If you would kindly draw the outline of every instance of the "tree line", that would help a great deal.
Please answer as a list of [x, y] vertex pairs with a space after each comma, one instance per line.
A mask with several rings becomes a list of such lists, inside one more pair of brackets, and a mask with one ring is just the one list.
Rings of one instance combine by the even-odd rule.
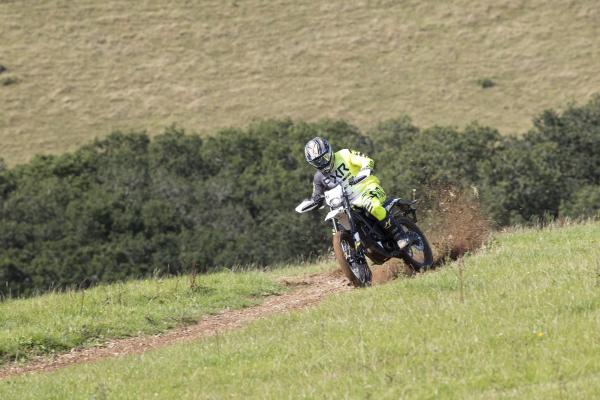
[[195, 266], [201, 271], [232, 265], [264, 265], [314, 257], [328, 247], [330, 233], [320, 213], [296, 214], [293, 207], [310, 193], [313, 170], [303, 160], [303, 146], [312, 136], [326, 136], [335, 148], [354, 148], [375, 158], [375, 170], [388, 194], [408, 197], [412, 187], [422, 191], [437, 185], [475, 186], [484, 208], [499, 226], [563, 217], [597, 216], [600, 209], [600, 96], [581, 106], [570, 105], [562, 114], [548, 109], [534, 119], [532, 130], [520, 136], [502, 136], [496, 129], [472, 124], [461, 130], [453, 127], [418, 128], [405, 116], [383, 122], [365, 133], [345, 121], [304, 122], [287, 119], [257, 121], [245, 129], [224, 129], [209, 137], [187, 134], [176, 126], [151, 139], [144, 133], [114, 133], [67, 154], [36, 156], [27, 164], [8, 168], [0, 161], [0, 294], [4, 296], [29, 295], [37, 291], [76, 287], [159, 274], [179, 274]]

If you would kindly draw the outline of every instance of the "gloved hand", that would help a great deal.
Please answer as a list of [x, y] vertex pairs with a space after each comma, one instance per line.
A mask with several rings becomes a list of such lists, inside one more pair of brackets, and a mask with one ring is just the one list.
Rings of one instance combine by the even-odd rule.
[[350, 185], [354, 185], [360, 182], [372, 174], [370, 169], [363, 169], [355, 176], [357, 177], [352, 177], [348, 180]]

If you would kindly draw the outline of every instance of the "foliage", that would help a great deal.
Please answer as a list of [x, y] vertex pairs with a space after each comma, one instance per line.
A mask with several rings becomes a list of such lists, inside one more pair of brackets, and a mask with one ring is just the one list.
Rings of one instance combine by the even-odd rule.
[[583, 106], [571, 106], [561, 114], [548, 110], [535, 119], [535, 127], [521, 138], [505, 138], [494, 129], [473, 124], [461, 130], [451, 127], [416, 128], [407, 116], [383, 122], [366, 135], [345, 121], [295, 122], [289, 119], [260, 121], [244, 129], [225, 129], [207, 138], [186, 134], [175, 126], [151, 140], [145, 133], [116, 133], [62, 156], [36, 156], [30, 163], [9, 169], [0, 164], [0, 274], [2, 295], [25, 295], [52, 288], [85, 287], [98, 283], [161, 274], [179, 274], [195, 262], [202, 271], [233, 265], [265, 265], [313, 257], [329, 247], [329, 234], [318, 212], [302, 215], [293, 212], [294, 205], [310, 193], [313, 170], [303, 161], [304, 142], [317, 135], [325, 135], [336, 149], [348, 147], [370, 154], [375, 160], [376, 172], [388, 194], [407, 197], [413, 187], [426, 194], [429, 188], [450, 185], [477, 187], [484, 207], [498, 224], [526, 223], [563, 216], [578, 217], [594, 215], [600, 178], [600, 96]]
[[588, 185], [582, 187], [571, 195], [570, 198], [564, 200], [561, 204], [560, 211], [562, 215], [570, 217], [600, 217], [600, 185]]
[[582, 188], [589, 186], [588, 191], [595, 191], [600, 185], [600, 96], [596, 96], [587, 104], [581, 107], [571, 106], [560, 115], [552, 110], [546, 111], [534, 120], [534, 128], [520, 139], [512, 138], [505, 138], [491, 157], [482, 161], [480, 182], [485, 199], [484, 203], [491, 212], [496, 221], [503, 225], [526, 222], [538, 219], [561, 217], [560, 209], [567, 210], [566, 216], [575, 217], [583, 217], [591, 215], [587, 210], [576, 211], [583, 206]]

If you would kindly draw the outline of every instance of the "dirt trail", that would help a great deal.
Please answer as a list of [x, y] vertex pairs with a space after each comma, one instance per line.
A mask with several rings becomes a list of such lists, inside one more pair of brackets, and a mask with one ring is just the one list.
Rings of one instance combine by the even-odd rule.
[[24, 364], [14, 363], [0, 367], [0, 379], [4, 379], [12, 376], [36, 372], [46, 372], [74, 364], [90, 362], [106, 358], [134, 354], [139, 354], [149, 350], [181, 342], [189, 341], [219, 334], [223, 332], [242, 327], [253, 321], [278, 313], [304, 308], [316, 304], [329, 295], [340, 292], [347, 291], [352, 289], [339, 270], [333, 272], [319, 273], [301, 277], [282, 279], [283, 283], [293, 288], [290, 292], [280, 295], [268, 297], [259, 305], [239, 310], [226, 310], [219, 314], [205, 317], [196, 324], [174, 329], [161, 334], [113, 340], [99, 347], [75, 349], [68, 353], [58, 355], [53, 358], [38, 358]]

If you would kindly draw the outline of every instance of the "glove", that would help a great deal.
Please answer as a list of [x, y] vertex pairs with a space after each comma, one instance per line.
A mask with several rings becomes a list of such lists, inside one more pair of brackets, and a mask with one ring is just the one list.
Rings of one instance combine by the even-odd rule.
[[312, 199], [315, 204], [317, 204], [317, 208], [321, 209], [322, 208], [324, 207], [325, 202], [325, 198], [324, 196], [320, 196], [320, 197]]
[[371, 174], [371, 170], [369, 169], [363, 169], [355, 176], [357, 177], [352, 177], [348, 180], [350, 185], [354, 185], [358, 183], [367, 178]]

